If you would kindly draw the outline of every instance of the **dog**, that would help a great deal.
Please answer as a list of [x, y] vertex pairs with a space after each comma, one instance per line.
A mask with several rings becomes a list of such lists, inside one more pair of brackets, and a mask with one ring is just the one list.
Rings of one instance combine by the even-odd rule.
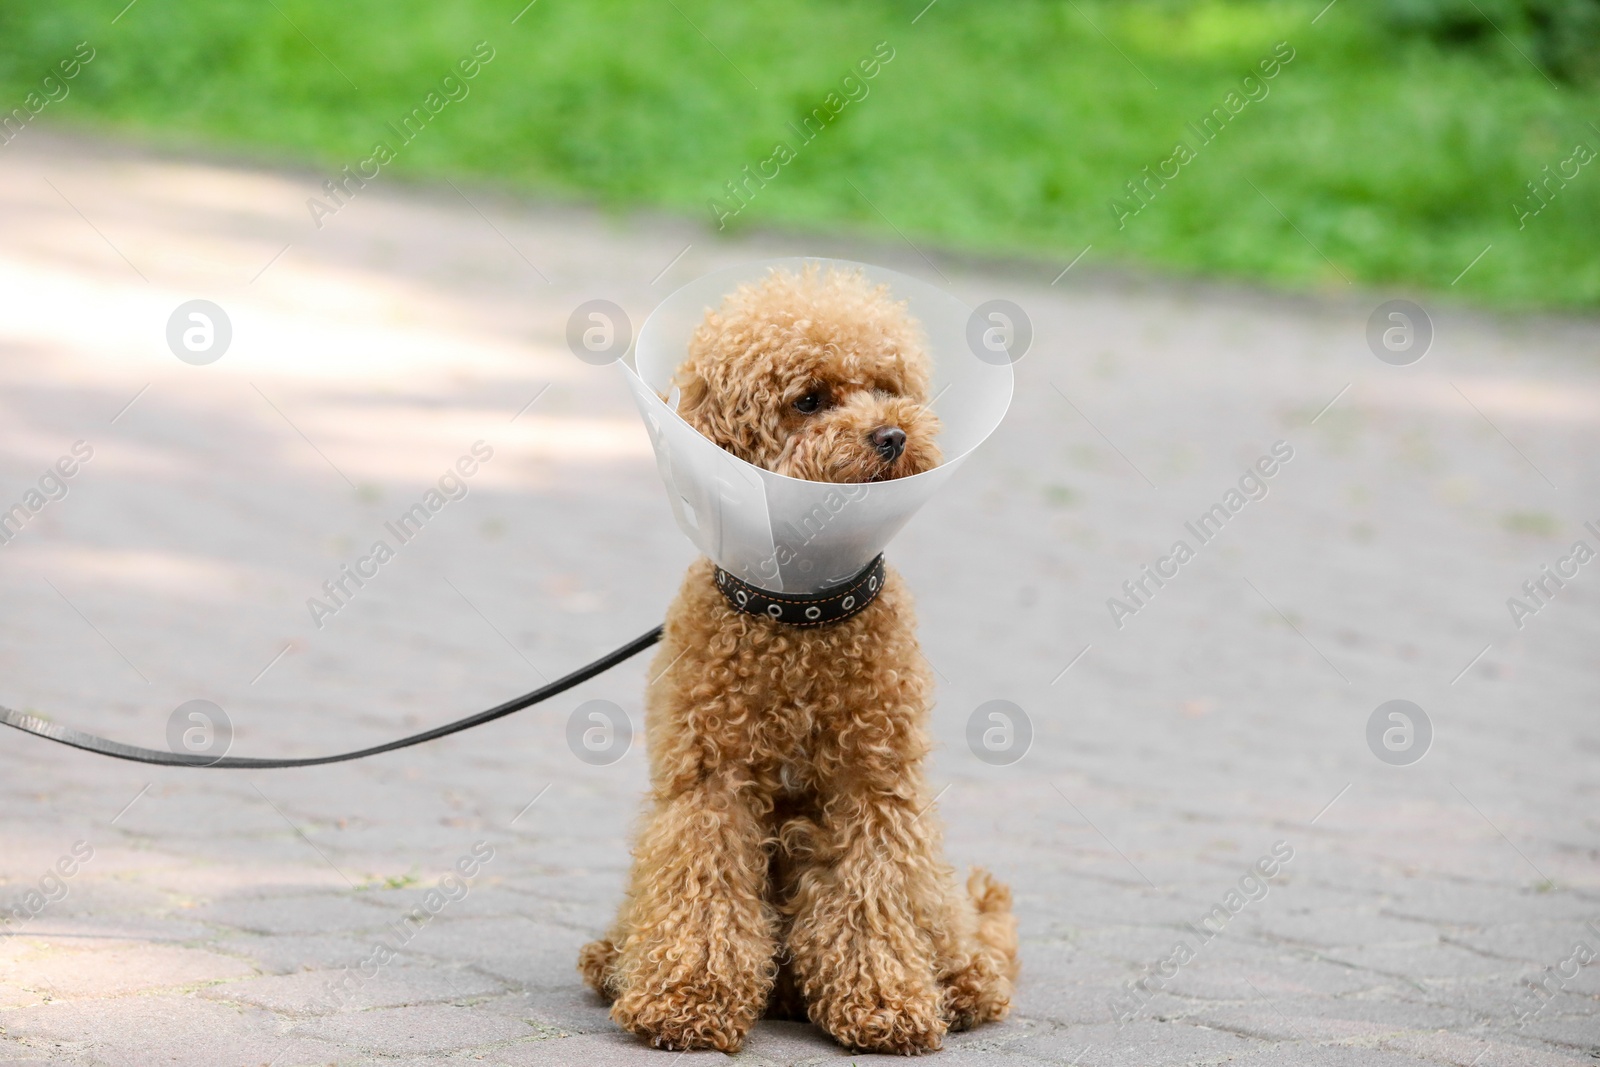
[[[646, 697], [651, 787], [624, 902], [609, 935], [582, 948], [578, 966], [587, 984], [608, 1001], [614, 1022], [663, 1049], [738, 1051], [758, 1017], [809, 1019], [849, 1049], [905, 1054], [937, 1050], [946, 1033], [1005, 1017], [1019, 966], [1010, 890], [981, 869], [973, 869], [963, 892], [942, 856], [941, 837], [922, 769], [934, 685], [915, 637], [912, 603], [898, 574], [885, 566], [877, 596], [856, 614], [821, 626], [794, 625], [737, 609], [719, 585], [719, 569], [704, 557], [691, 566], [669, 611]], [[741, 459], [775, 473], [819, 482], [868, 483], [914, 475], [939, 465], [938, 420], [928, 406], [929, 368], [922, 332], [905, 307], [858, 272], [812, 265], [799, 272], [776, 270], [735, 292], [697, 328], [675, 377], [680, 415], [703, 435]]]

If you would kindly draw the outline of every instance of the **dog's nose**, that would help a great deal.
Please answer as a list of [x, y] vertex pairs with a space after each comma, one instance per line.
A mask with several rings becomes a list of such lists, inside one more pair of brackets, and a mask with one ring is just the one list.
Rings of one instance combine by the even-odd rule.
[[870, 442], [881, 458], [887, 463], [891, 463], [898, 459], [905, 449], [906, 435], [902, 428], [889, 426], [877, 428], [869, 436]]

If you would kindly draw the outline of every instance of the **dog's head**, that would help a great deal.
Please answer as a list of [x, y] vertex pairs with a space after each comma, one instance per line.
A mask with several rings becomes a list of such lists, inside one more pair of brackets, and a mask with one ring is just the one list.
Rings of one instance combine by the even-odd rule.
[[921, 473], [939, 465], [938, 421], [928, 406], [929, 368], [921, 331], [902, 303], [892, 300], [886, 286], [872, 286], [861, 273], [809, 265], [799, 274], [776, 269], [760, 283], [742, 286], [704, 319], [688, 345], [689, 356], [674, 375], [680, 390], [679, 414], [702, 434], [741, 459], [776, 473], [805, 480], [840, 483], [883, 481]]

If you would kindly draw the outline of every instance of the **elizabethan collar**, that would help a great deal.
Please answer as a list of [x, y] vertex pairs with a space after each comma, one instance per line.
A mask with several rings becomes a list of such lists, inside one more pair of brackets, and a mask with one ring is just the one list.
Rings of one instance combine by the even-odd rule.
[[[662, 301], [640, 329], [632, 365], [619, 363], [644, 420], [677, 524], [696, 546], [727, 574], [768, 593], [817, 594], [856, 578], [966, 458], [996, 428], [1009, 407], [1013, 386], [1012, 367], [979, 359], [967, 346], [970, 309], [942, 290], [904, 274], [850, 261], [789, 258], [764, 261], [717, 271], [688, 284]], [[871, 284], [886, 284], [893, 299], [904, 301], [926, 336], [931, 367], [930, 405], [944, 426], [938, 440], [945, 462], [923, 473], [883, 482], [839, 484], [807, 481], [776, 474], [735, 457], [699, 433], [676, 413], [672, 377], [686, 357], [689, 339], [706, 315], [742, 284], [759, 282], [774, 268], [799, 273], [810, 263], [843, 270], [860, 269]]]

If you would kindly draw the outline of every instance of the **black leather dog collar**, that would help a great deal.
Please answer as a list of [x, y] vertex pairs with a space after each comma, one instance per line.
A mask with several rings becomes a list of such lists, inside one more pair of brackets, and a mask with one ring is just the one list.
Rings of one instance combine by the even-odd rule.
[[816, 594], [789, 594], [766, 591], [746, 582], [718, 567], [715, 572], [717, 585], [731, 606], [738, 611], [798, 627], [816, 627], [845, 620], [860, 612], [876, 599], [884, 586], [885, 564], [881, 554], [860, 573], [839, 587]]

